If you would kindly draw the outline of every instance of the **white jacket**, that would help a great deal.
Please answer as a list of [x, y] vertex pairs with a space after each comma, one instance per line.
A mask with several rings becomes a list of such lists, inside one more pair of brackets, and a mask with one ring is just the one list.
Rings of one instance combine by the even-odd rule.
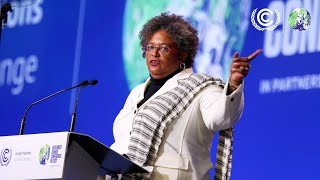
[[[210, 86], [205, 88], [198, 93], [188, 107], [181, 116], [174, 120], [169, 124], [163, 137], [162, 142], [159, 148], [157, 160], [154, 165], [151, 179], [179, 179], [183, 180], [192, 179], [210, 179], [209, 172], [213, 167], [210, 157], [210, 152], [212, 139], [215, 132], [222, 129], [226, 129], [233, 126], [241, 116], [243, 109], [244, 100], [243, 93], [243, 85], [240, 85], [238, 89], [231, 94], [227, 96], [227, 86], [223, 89], [218, 86]], [[180, 72], [170, 79], [151, 97], [138, 109], [137, 105], [144, 97], [144, 92], [147, 86], [150, 82], [150, 79], [134, 88], [128, 97], [124, 106], [114, 121], [113, 130], [115, 141], [112, 145], [111, 148], [121, 154], [126, 154], [128, 149], [133, 120], [135, 115], [143, 106], [156, 97], [170, 90], [178, 85], [178, 80], [189, 77], [192, 72], [191, 67]]]

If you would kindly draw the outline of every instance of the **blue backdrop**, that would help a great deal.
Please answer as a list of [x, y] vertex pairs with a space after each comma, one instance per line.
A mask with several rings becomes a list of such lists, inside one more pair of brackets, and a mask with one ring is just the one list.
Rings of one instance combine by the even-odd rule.
[[[168, 11], [183, 15], [199, 30], [200, 48], [196, 59], [195, 70], [218, 76], [223, 79], [227, 78], [229, 65], [234, 51], [239, 51], [241, 56], [247, 56], [260, 47], [265, 51], [252, 62], [252, 68], [249, 75], [245, 80], [245, 109], [241, 119], [235, 129], [234, 149], [232, 179], [320, 179], [320, 175], [317, 171], [320, 154], [319, 108], [320, 78], [320, 2], [316, 0], [259, 1], [243, 0], [214, 1], [206, 0], [200, 1], [184, 0], [155, 2], [143, 0], [118, 0], [110, 1], [88, 0], [68, 1], [39, 0], [31, 6], [14, 8], [14, 12], [9, 14], [7, 27], [3, 29], [0, 47], [0, 136], [18, 134], [21, 119], [25, 109], [33, 102], [51, 93], [74, 85], [85, 79], [99, 79], [99, 85], [82, 89], [79, 102], [77, 122], [75, 130], [81, 133], [88, 134], [109, 146], [113, 143], [112, 127], [113, 121], [133, 86], [145, 80], [148, 76], [141, 53], [137, 34], [146, 20], [162, 12]], [[55, 97], [32, 108], [28, 113], [25, 134], [61, 131], [65, 131], [69, 129], [76, 90]], [[305, 31], [297, 31], [290, 28], [288, 18], [291, 10], [302, 7], [306, 8], [311, 14], [311, 26]], [[280, 19], [277, 27], [273, 30], [258, 31], [252, 24], [259, 22], [252, 12], [266, 7], [278, 12], [263, 18], [273, 18], [274, 25]], [[213, 149], [212, 158], [216, 157]]]

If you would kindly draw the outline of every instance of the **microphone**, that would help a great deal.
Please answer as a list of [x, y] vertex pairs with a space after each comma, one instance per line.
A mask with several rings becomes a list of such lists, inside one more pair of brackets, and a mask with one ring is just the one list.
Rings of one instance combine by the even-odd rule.
[[91, 85], [96, 85], [98, 82], [98, 80], [93, 80], [88, 83]]
[[84, 87], [88, 85], [89, 84], [91, 83], [87, 80], [86, 80], [84, 81], [83, 81], [79, 84], [70, 88], [64, 89], [50, 95], [43, 98], [39, 100], [34, 102], [30, 105], [29, 106], [24, 113], [21, 123], [20, 128], [19, 135], [23, 135], [24, 133], [24, 129], [26, 120], [26, 116], [31, 107], [45, 100], [57, 95], [66, 91], [72, 90], [72, 89], [80, 87]]
[[[69, 132], [74, 132], [74, 129], [77, 115], [76, 112], [78, 104], [79, 96], [80, 96], [80, 92], [81, 88], [86, 87], [84, 86], [83, 86], [79, 88], [77, 94], [76, 101], [74, 106], [74, 110], [72, 114], [71, 125], [70, 123], [70, 128]], [[90, 83], [89, 81], [87, 85], [86, 83], [86, 86], [90, 85], [92, 86], [97, 84], [98, 82], [98, 80], [91, 80]]]

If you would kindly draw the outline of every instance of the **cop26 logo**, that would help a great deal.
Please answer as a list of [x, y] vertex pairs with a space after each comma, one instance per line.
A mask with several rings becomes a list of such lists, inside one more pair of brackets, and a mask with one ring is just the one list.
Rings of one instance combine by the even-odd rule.
[[39, 162], [41, 165], [45, 165], [49, 159], [50, 155], [50, 146], [46, 144], [46, 145], [41, 148], [39, 154]]
[[[260, 31], [269, 30], [269, 31], [273, 30], [279, 25], [280, 21], [280, 14], [278, 10], [274, 8], [274, 12], [271, 9], [265, 8], [262, 9], [257, 12], [258, 9], [257, 7], [252, 13], [251, 16], [251, 20], [252, 24], [256, 29]], [[277, 20], [275, 21], [271, 18], [275, 18]], [[277, 17], [274, 17], [274, 13], [276, 16]], [[257, 15], [255, 14], [257, 13]], [[257, 23], [256, 21], [257, 19]]]
[[10, 162], [12, 155], [12, 150], [10, 148], [6, 148], [2, 150], [0, 156], [0, 162], [1, 166], [7, 166]]

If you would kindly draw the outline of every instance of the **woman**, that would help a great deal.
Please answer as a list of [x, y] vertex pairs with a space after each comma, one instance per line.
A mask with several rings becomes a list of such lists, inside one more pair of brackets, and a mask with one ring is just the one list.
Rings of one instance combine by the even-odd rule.
[[195, 74], [192, 70], [193, 61], [198, 47], [197, 31], [179, 15], [164, 13], [153, 18], [146, 23], [140, 33], [141, 45], [150, 77], [146, 82], [135, 87], [129, 95], [123, 108], [115, 119], [113, 129], [115, 141], [111, 148], [121, 154], [125, 154], [133, 161], [142, 166], [150, 168], [152, 173], [143, 177], [149, 179], [210, 179], [209, 170], [213, 167], [210, 157], [211, 141], [216, 131], [233, 127], [240, 117], [243, 110], [243, 78], [248, 74], [250, 67], [250, 61], [262, 51], [258, 50], [248, 57], [240, 58], [236, 52], [230, 67], [230, 75], [226, 85], [222, 81], [203, 74]]

